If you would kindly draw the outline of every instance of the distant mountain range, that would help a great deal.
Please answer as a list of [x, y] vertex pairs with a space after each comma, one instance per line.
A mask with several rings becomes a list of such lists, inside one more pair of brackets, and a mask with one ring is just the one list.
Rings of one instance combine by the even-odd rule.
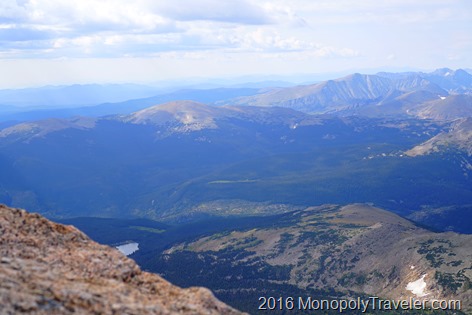
[[74, 107], [90, 105], [94, 105], [106, 102], [115, 102], [139, 98], [156, 95], [159, 91], [156, 87], [134, 84], [107, 84], [103, 85], [97, 84], [74, 84], [76, 85], [50, 86], [32, 88], [14, 89], [0, 90], [0, 108], [6, 105], [16, 107], [37, 108]]
[[[465, 137], [470, 130], [470, 124], [457, 122], [439, 123], [423, 119], [340, 117], [329, 115], [312, 115], [288, 108], [274, 107], [228, 106], [217, 107], [189, 101], [180, 101], [155, 106], [125, 115], [63, 119], [48, 119], [11, 125], [0, 130], [0, 202], [39, 211], [54, 217], [92, 216], [121, 217], [145, 217], [169, 221], [192, 220], [210, 215], [250, 215], [255, 211], [262, 213], [305, 205], [328, 203], [372, 202], [406, 216], [427, 206], [438, 207], [472, 204], [471, 184], [472, 160], [469, 154], [470, 138]], [[439, 145], [437, 150], [417, 149], [448, 135], [458, 133], [456, 142], [449, 141], [449, 145]], [[444, 226], [438, 228], [464, 230], [460, 225]], [[287, 207], [267, 207], [265, 203], [290, 205]], [[469, 220], [468, 213], [462, 212], [463, 220]]]
[[[160, 128], [157, 135], [161, 138], [177, 133], [184, 133], [212, 129], [226, 129], [233, 121], [266, 125], [280, 125], [295, 129], [300, 126], [322, 125], [324, 120], [334, 118], [333, 114], [328, 115], [311, 115], [288, 108], [267, 106], [210, 106], [192, 101], [176, 101], [150, 107], [127, 115], [109, 116], [103, 118], [85, 117], [79, 117], [68, 119], [60, 119], [52, 118], [30, 122], [26, 122], [0, 129], [0, 138], [28, 141], [33, 138], [42, 137], [49, 133], [69, 129], [77, 129], [82, 130], [94, 128], [98, 122], [111, 121], [116, 121], [127, 124], [152, 126]], [[430, 153], [438, 150], [438, 146], [461, 149], [472, 156], [472, 126], [470, 122], [472, 111], [472, 95], [452, 95], [425, 102], [421, 106], [413, 105], [406, 112], [419, 119], [445, 121], [456, 121], [449, 130], [447, 122], [443, 132], [407, 153], [411, 155]], [[403, 104], [413, 104], [427, 92], [419, 91], [405, 94], [398, 98], [402, 100]], [[404, 118], [402, 115], [392, 117]]]
[[[136, 98], [137, 94], [127, 90], [126, 86], [113, 86], [122, 90], [115, 94], [113, 90], [106, 86], [93, 85], [94, 89], [101, 90], [97, 95], [89, 91], [82, 86], [73, 86], [67, 87], [67, 91], [61, 90], [53, 90], [48, 97], [49, 90], [43, 91], [42, 89], [34, 90], [41, 97], [29, 99], [28, 94], [23, 99], [24, 102], [30, 104], [29, 107], [22, 107], [6, 105], [0, 105], [0, 121], [29, 121], [48, 118], [68, 118], [76, 116], [91, 116], [95, 117], [107, 115], [128, 114], [155, 105], [178, 100], [191, 100], [211, 104], [236, 97], [252, 95], [266, 90], [259, 88], [223, 88], [201, 89], [185, 89], [169, 92], [160, 92], [156, 95], [157, 91], [153, 90], [152, 94], [148, 91], [147, 95], [151, 94], [153, 96], [141, 98]], [[93, 103], [82, 106], [78, 106], [83, 100], [89, 98]], [[21, 91], [15, 91], [18, 98], [22, 98]], [[43, 98], [49, 98], [45, 105], [41, 103]], [[66, 103], [61, 103], [58, 98], [66, 99]], [[41, 93], [47, 93], [43, 96]]]
[[109, 116], [100, 118], [88, 117], [79, 117], [67, 119], [52, 118], [30, 122], [20, 123], [0, 130], [0, 138], [28, 141], [34, 138], [43, 137], [50, 133], [62, 130], [73, 129], [85, 130], [93, 128], [100, 122], [113, 121], [125, 124], [140, 125], [147, 125], [159, 129], [159, 136], [211, 129], [226, 128], [226, 124], [230, 124], [234, 121], [267, 125], [280, 125], [292, 128], [313, 124], [321, 124], [321, 120], [317, 117], [290, 109], [274, 107], [269, 108], [240, 106], [215, 107], [192, 101], [177, 101], [154, 106], [126, 115]]
[[[466, 311], [471, 310], [470, 236], [456, 233], [472, 234], [472, 154], [471, 75], [463, 70], [441, 69], [431, 73], [381, 73], [374, 75], [355, 74], [342, 78], [304, 86], [264, 89], [256, 88], [185, 90], [117, 103], [40, 112], [19, 113], [18, 121], [0, 121], [0, 203], [35, 211], [54, 219], [80, 226], [97, 240], [112, 245], [132, 240], [141, 248], [131, 256], [146, 270], [162, 273], [182, 285], [208, 285], [224, 301], [242, 310], [255, 310], [259, 294], [313, 296], [329, 299], [373, 295], [395, 299], [407, 297], [461, 298]], [[436, 314], [428, 310], [417, 314]]]
[[[170, 220], [181, 220], [219, 214], [212, 209], [215, 205], [228, 215], [234, 205], [253, 204], [237, 213], [246, 214], [259, 207], [255, 203], [287, 204], [291, 207], [328, 203], [371, 202], [406, 216], [427, 207], [435, 209], [472, 204], [471, 178], [472, 174], [471, 75], [462, 70], [441, 69], [430, 73], [380, 73], [376, 75], [353, 75], [312, 85], [270, 89], [233, 89], [189, 90], [117, 104], [105, 104], [90, 108], [92, 115], [67, 118], [55, 118], [52, 112], [44, 112], [46, 119], [21, 122], [0, 122], [0, 202], [43, 212], [53, 217], [70, 217], [80, 215], [96, 215], [108, 217], [137, 216]], [[211, 106], [195, 101], [174, 101], [149, 107], [148, 103], [164, 101], [182, 96], [210, 101]], [[438, 228], [465, 231], [458, 222]], [[96, 116], [103, 110], [107, 116]]]
[[[126, 114], [151, 106], [179, 100], [189, 100], [212, 105], [273, 106], [286, 107], [309, 113], [327, 113], [345, 116], [356, 115], [371, 117], [390, 117], [394, 116], [428, 118], [440, 120], [460, 118], [464, 115], [471, 116], [470, 99], [472, 92], [472, 74], [462, 69], [454, 70], [443, 68], [429, 73], [417, 72], [391, 73], [383, 72], [372, 75], [354, 74], [334, 80], [323, 81], [315, 84], [286, 87], [259, 87], [258, 85], [239, 87], [196, 89], [182, 89], [174, 91], [160, 91], [155, 88], [139, 85], [126, 84], [118, 85], [92, 85], [52, 86], [40, 88], [16, 90], [0, 90], [0, 115], [0, 119], [21, 121], [42, 119], [51, 117], [64, 118], [80, 115], [95, 116]], [[460, 94], [470, 96], [461, 98]]]
[[241, 97], [228, 102], [232, 104], [258, 106], [277, 106], [286, 107], [309, 113], [328, 113], [346, 116], [353, 115], [360, 115], [374, 117], [397, 116], [427, 118], [442, 120], [471, 116], [472, 75], [464, 70], [453, 70], [445, 68], [437, 70], [431, 73], [379, 73], [375, 75], [354, 74], [340, 79], [325, 81], [317, 84], [275, 89], [253, 96]]

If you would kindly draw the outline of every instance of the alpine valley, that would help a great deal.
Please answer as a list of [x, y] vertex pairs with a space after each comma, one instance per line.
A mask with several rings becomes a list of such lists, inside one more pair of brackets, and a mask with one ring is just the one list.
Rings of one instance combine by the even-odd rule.
[[[0, 121], [0, 203], [37, 212], [58, 222], [75, 225], [94, 240], [107, 245], [139, 244], [139, 248], [130, 255], [142, 269], [156, 273], [180, 286], [207, 286], [222, 301], [242, 311], [257, 314], [260, 296], [310, 296], [329, 299], [377, 296], [390, 299], [460, 299], [463, 313], [472, 313], [472, 112], [472, 75], [464, 70], [439, 69], [433, 72], [359, 74], [303, 86], [174, 91], [170, 94], [59, 111], [25, 112]], [[414, 314], [435, 314], [434, 309]]]

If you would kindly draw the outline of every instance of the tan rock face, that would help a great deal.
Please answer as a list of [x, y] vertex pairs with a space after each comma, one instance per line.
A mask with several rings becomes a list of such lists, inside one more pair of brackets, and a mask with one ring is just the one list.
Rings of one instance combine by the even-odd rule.
[[0, 314], [30, 313], [35, 314], [220, 314], [242, 314], [217, 300], [209, 290], [202, 288], [181, 289], [164, 280], [159, 276], [141, 271], [134, 261], [124, 256], [117, 250], [95, 243], [82, 233], [73, 227], [53, 223], [37, 214], [30, 214], [23, 210], [10, 208], [0, 205]]

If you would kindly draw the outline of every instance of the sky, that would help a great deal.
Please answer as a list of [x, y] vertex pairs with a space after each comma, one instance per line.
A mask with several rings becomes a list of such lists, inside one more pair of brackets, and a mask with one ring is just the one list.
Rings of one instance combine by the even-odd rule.
[[145, 83], [202, 78], [228, 78], [246, 76], [261, 76], [276, 78], [283, 76], [361, 72], [420, 70], [427, 71], [442, 67], [459, 68], [472, 68], [472, 1], [466, 0], [179, 0], [0, 0], [0, 88], [16, 88], [33, 86], [81, 83]]

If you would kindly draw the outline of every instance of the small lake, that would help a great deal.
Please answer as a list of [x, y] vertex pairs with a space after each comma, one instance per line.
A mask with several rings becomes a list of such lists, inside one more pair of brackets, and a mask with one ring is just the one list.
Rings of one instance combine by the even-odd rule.
[[139, 251], [139, 244], [137, 243], [129, 243], [127, 244], [121, 245], [116, 247], [120, 252], [127, 256], [128, 256], [137, 251], [138, 249]]

